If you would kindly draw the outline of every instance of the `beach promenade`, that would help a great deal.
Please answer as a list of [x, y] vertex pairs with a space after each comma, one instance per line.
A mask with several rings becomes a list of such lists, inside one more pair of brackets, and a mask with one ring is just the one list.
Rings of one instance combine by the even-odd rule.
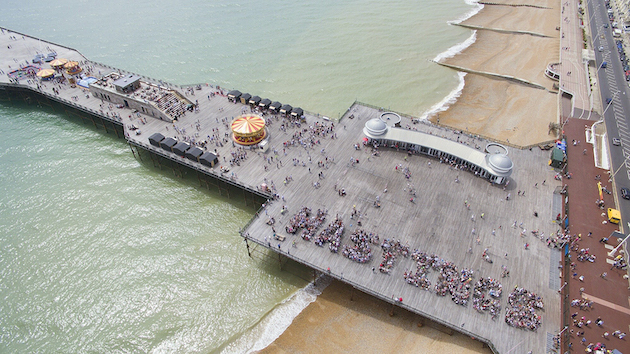
[[590, 110], [593, 108], [592, 103], [592, 98], [590, 92], [590, 84], [588, 68], [589, 57], [595, 59], [591, 49], [586, 49], [584, 45], [583, 24], [578, 12], [579, 6], [578, 1], [568, 0], [561, 3], [561, 15], [560, 60], [558, 72], [560, 76], [559, 84], [561, 92], [568, 93], [571, 97], [572, 108], [570, 116], [573, 117], [586, 119]]
[[[252, 150], [233, 145], [229, 127], [233, 118], [252, 109], [249, 105], [229, 102], [224, 89], [203, 84], [183, 87], [140, 76], [142, 81], [176, 92], [196, 106], [172, 123], [97, 99], [86, 89], [48, 82], [24, 76], [11, 81], [4, 74], [0, 81], [4, 89], [37, 92], [42, 104], [54, 101], [87, 113], [81, 119], [85, 122], [96, 116], [122, 126], [129, 143], [208, 176], [223, 180], [262, 196], [276, 196], [276, 200], [266, 204], [242, 232], [252, 253], [256, 247], [271, 250], [351, 285], [359, 290], [487, 343], [496, 352], [506, 352], [510, 350], [544, 352], [553, 348], [553, 337], [560, 330], [559, 269], [560, 252], [535, 236], [532, 230], [551, 238], [560, 231], [555, 219], [560, 209], [559, 183], [553, 179], [554, 171], [547, 166], [548, 152], [537, 149], [525, 150], [507, 148], [515, 167], [508, 186], [494, 185], [470, 172], [457, 169], [436, 159], [386, 148], [375, 151], [363, 145], [363, 128], [368, 119], [379, 118], [383, 111], [357, 102], [347, 110], [338, 123], [307, 112], [304, 121], [297, 123], [277, 114], [265, 114], [269, 138], [268, 151]], [[416, 249], [431, 254], [457, 267], [457, 274], [464, 268], [471, 270], [460, 284], [462, 290], [485, 276], [498, 280], [502, 286], [499, 315], [494, 321], [488, 311], [476, 311], [467, 297], [467, 306], [458, 305], [447, 296], [436, 296], [434, 285], [425, 290], [406, 283], [403, 273], [416, 270], [416, 264], [409, 255]], [[87, 76], [99, 77], [114, 72], [129, 73], [90, 61], [74, 50], [5, 30], [0, 37], [2, 56], [0, 67], [5, 73], [28, 64], [37, 53], [56, 52], [58, 56], [79, 62]], [[343, 222], [344, 228], [337, 253], [330, 252], [328, 243], [321, 247], [285, 230], [291, 219], [303, 207], [325, 210], [325, 219], [317, 233], [337, 218]], [[508, 295], [517, 286], [541, 296], [544, 308], [535, 311], [543, 320], [535, 331], [511, 327], [504, 321]], [[150, 148], [148, 137], [157, 132], [180, 141], [205, 141], [205, 149], [219, 155], [218, 167], [206, 167], [171, 152]], [[413, 124], [411, 117], [402, 116], [402, 127], [425, 132], [483, 150], [489, 141], [426, 123]], [[372, 257], [362, 264], [340, 255], [344, 245], [353, 246], [350, 235], [359, 229], [378, 235], [380, 240], [372, 244]], [[433, 284], [439, 283], [440, 270], [429, 270], [426, 279]], [[379, 272], [379, 263], [388, 261], [387, 272]], [[394, 247], [383, 251], [383, 240]], [[500, 277], [509, 269], [509, 277]]]
[[[613, 266], [617, 256], [623, 255], [623, 248], [615, 254], [610, 253], [621, 242], [622, 233], [611, 237], [612, 233], [619, 230], [619, 225], [607, 223], [604, 211], [591, 201], [600, 198], [597, 183], [601, 181], [604, 188], [612, 189], [612, 185], [607, 180], [607, 170], [595, 167], [593, 152], [589, 147], [583, 154], [586, 142], [568, 147], [567, 154], [569, 159], [568, 171], [577, 171], [572, 179], [565, 179], [568, 193], [567, 213], [569, 221], [569, 229], [574, 237], [574, 241], [570, 251], [570, 256], [565, 265], [565, 280], [567, 284], [563, 290], [564, 307], [563, 320], [567, 327], [563, 334], [562, 349], [567, 350], [583, 351], [587, 346], [593, 347], [598, 343], [603, 343], [607, 349], [617, 349], [624, 353], [630, 350], [630, 342], [613, 335], [616, 331], [623, 333], [630, 333], [630, 294], [627, 269], [623, 270]], [[579, 119], [570, 119], [564, 128], [569, 140], [584, 140], [586, 131], [591, 128], [592, 122]], [[612, 194], [603, 193], [603, 198], [606, 207], [615, 207], [615, 200]], [[592, 306], [580, 306], [572, 303], [577, 300], [579, 302], [592, 302]], [[586, 249], [588, 254], [592, 259], [583, 257]], [[596, 324], [598, 318], [604, 322], [600, 325]], [[604, 333], [610, 334], [605, 338]], [[597, 179], [598, 174], [603, 177]]]

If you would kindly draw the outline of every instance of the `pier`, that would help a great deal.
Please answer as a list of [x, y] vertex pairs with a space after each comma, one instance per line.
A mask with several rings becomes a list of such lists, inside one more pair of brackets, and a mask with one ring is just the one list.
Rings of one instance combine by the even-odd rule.
[[[554, 180], [554, 171], [548, 165], [549, 153], [536, 147], [522, 149], [507, 147], [506, 151], [514, 165], [508, 184], [495, 184], [471, 171], [456, 168], [433, 155], [387, 146], [374, 150], [363, 130], [368, 121], [380, 118], [384, 110], [356, 101], [337, 122], [309, 111], [292, 118], [250, 105], [248, 101], [228, 100], [228, 90], [204, 84], [179, 86], [91, 61], [75, 50], [4, 29], [0, 37], [0, 67], [6, 73], [0, 76], [0, 98], [63, 108], [65, 113], [127, 140], [134, 155], [149, 153], [154, 162], [168, 161], [169, 166], [197, 173], [201, 185], [214, 186], [220, 190], [230, 188], [241, 190], [246, 200], [263, 205], [250, 222], [240, 231], [248, 252], [258, 248], [270, 250], [351, 285], [357, 289], [479, 340], [488, 345], [493, 352], [548, 352], [553, 349], [553, 336], [560, 332], [560, 251], [550, 247], [530, 231], [550, 236], [561, 228], [555, 218], [562, 208], [561, 184]], [[473, 309], [471, 296], [466, 307], [455, 303], [450, 296], [438, 296], [433, 289], [438, 280], [439, 270], [428, 270], [426, 278], [433, 285], [427, 290], [408, 284], [402, 275], [407, 271], [416, 271], [416, 263], [408, 253], [391, 250], [390, 264], [380, 271], [383, 255], [382, 242], [387, 239], [409, 248], [409, 254], [417, 249], [473, 271], [471, 285], [481, 278], [490, 277], [502, 283], [501, 312], [494, 321], [488, 312]], [[32, 64], [35, 54], [49, 53], [80, 63], [85, 74], [101, 80], [101, 89], [54, 83], [25, 75], [12, 80], [7, 75], [6, 68], [19, 69], [21, 64], [49, 68], [48, 63]], [[517, 286], [535, 293], [544, 300], [544, 310], [535, 310], [543, 321], [535, 331], [511, 327], [504, 321], [508, 295]], [[230, 125], [235, 117], [252, 112], [263, 114], [267, 130], [266, 147], [237, 145], [232, 141]], [[462, 132], [431, 124], [400, 113], [400, 127], [425, 133], [481, 151], [492, 142]], [[203, 150], [218, 155], [217, 164], [211, 167], [149, 143], [149, 137], [156, 133], [195, 145], [203, 145]], [[371, 244], [371, 257], [362, 264], [342, 256], [343, 246], [354, 246], [350, 236], [359, 229], [378, 235], [380, 240]], [[301, 237], [303, 229], [291, 234], [286, 227], [302, 207], [310, 208], [313, 217], [318, 209], [325, 212], [325, 220], [316, 228], [309, 242]], [[334, 219], [342, 220], [344, 228], [337, 253], [330, 252], [329, 242], [317, 247], [314, 240]], [[126, 77], [138, 79], [138, 87], [119, 95], [127, 101], [106, 96], [115, 93], [115, 80]], [[176, 100], [166, 105], [154, 104], [149, 92]], [[168, 110], [181, 102], [185, 110]], [[114, 73], [111, 82], [101, 78]], [[500, 277], [506, 269], [510, 271], [508, 277]], [[301, 102], [282, 102], [296, 106]]]

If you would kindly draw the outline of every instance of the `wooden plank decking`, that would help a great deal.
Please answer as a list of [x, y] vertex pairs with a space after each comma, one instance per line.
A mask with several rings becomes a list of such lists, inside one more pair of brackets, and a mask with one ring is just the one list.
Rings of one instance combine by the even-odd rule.
[[[52, 93], [53, 84], [45, 84], [39, 91], [36, 81], [24, 79], [13, 85], [4, 74], [0, 79], [2, 86], [20, 85], [70, 105], [104, 115], [108, 112], [119, 114], [125, 127], [134, 124], [140, 128], [141, 135], [125, 130], [129, 141], [137, 145], [148, 146], [148, 137], [155, 132], [180, 139], [193, 138], [198, 141], [219, 133], [222, 145], [208, 144], [208, 150], [217, 150], [221, 164], [230, 167], [230, 172], [221, 175], [218, 168], [204, 168], [207, 173], [220, 175], [246, 187], [256, 189], [263, 183], [274, 184], [281, 199], [268, 204], [244, 231], [248, 239], [322, 271], [329, 269], [331, 275], [382, 299], [403, 298], [401, 306], [438, 321], [462, 332], [489, 340], [499, 352], [546, 352], [547, 333], [557, 333], [560, 328], [560, 300], [556, 289], [549, 288], [552, 250], [527, 231], [525, 238], [520, 235], [521, 229], [512, 227], [515, 221], [528, 230], [538, 230], [548, 235], [558, 230], [558, 225], [553, 222], [552, 197], [554, 189], [559, 186], [547, 164], [548, 153], [537, 149], [532, 151], [507, 148], [515, 166], [507, 191], [467, 172], [455, 170], [437, 160], [388, 149], [381, 149], [380, 156], [372, 156], [370, 150], [362, 147], [358, 151], [354, 145], [362, 143], [362, 128], [367, 121], [380, 115], [379, 110], [359, 104], [351, 106], [334, 128], [335, 139], [329, 133], [310, 149], [299, 146], [283, 147], [295, 132], [307, 130], [316, 122], [327, 126], [332, 123], [312, 114], [306, 114], [307, 123], [298, 127], [287, 124], [281, 131], [282, 117], [267, 115], [270, 149], [266, 152], [247, 150], [247, 158], [238, 165], [228, 166], [231, 153], [238, 151], [229, 136], [229, 122], [249, 107], [229, 102], [217, 88], [203, 85], [192, 94], [181, 88], [174, 87], [193, 102], [199, 101], [199, 113], [188, 113], [173, 124], [110, 106], [80, 89], [62, 85], [58, 96]], [[406, 284], [402, 276], [403, 271], [416, 268], [412, 259], [399, 257], [390, 275], [372, 271], [381, 261], [381, 249], [373, 245], [373, 259], [365, 264], [360, 264], [301, 239], [299, 235], [287, 234], [284, 229], [292, 215], [302, 206], [329, 211], [324, 227], [339, 214], [347, 226], [341, 244], [350, 244], [349, 235], [357, 227], [356, 220], [349, 217], [354, 207], [359, 211], [363, 229], [377, 233], [381, 239], [390, 238], [456, 263], [459, 267], [474, 269], [476, 279], [481, 276], [497, 278], [503, 283], [502, 315], [494, 322], [488, 314], [480, 314], [471, 307], [458, 306], [447, 297], [442, 297]], [[105, 74], [113, 69], [89, 61], [76, 51], [30, 37], [5, 32], [0, 38], [0, 68], [6, 72], [9, 65], [15, 68], [18, 62], [30, 61], [43, 45], [55, 49], [60, 57], [81, 61], [91, 68], [92, 75]], [[514, 329], [503, 321], [507, 295], [517, 285], [539, 294], [545, 301], [542, 327], [536, 332]], [[412, 124], [410, 119], [403, 117], [402, 125], [483, 148], [487, 142], [424, 123]], [[274, 231], [265, 222], [274, 216], [276, 231], [286, 237], [285, 241], [268, 243]], [[399, 164], [411, 172], [409, 180], [394, 168]], [[486, 247], [494, 263], [483, 262], [481, 255]], [[508, 267], [511, 277], [500, 279], [502, 266]], [[416, 189], [415, 203], [410, 202], [409, 187]], [[347, 195], [342, 198], [334, 189], [345, 188]], [[428, 277], [434, 284], [438, 273], [431, 271]], [[378, 195], [381, 208], [372, 206]], [[464, 201], [470, 202], [470, 210], [465, 207]], [[525, 242], [531, 243], [528, 251], [524, 247]], [[281, 214], [283, 204], [289, 211]], [[525, 196], [516, 195], [518, 191], [525, 191]], [[317, 165], [327, 159], [324, 168]], [[290, 175], [293, 181], [282, 183]], [[507, 193], [511, 193], [511, 200], [506, 200]], [[172, 154], [171, 159], [183, 159]], [[300, 102], [282, 102], [296, 105]], [[360, 162], [351, 164], [351, 158]]]

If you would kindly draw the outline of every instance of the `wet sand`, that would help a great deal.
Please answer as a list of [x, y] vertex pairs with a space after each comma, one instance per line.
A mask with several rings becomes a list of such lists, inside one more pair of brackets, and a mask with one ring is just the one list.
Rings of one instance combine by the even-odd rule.
[[348, 353], [352, 352], [419, 353], [491, 353], [491, 351], [480, 342], [456, 332], [450, 335], [447, 330], [441, 331], [435, 328], [429, 323], [419, 326], [422, 320], [420, 316], [398, 308], [394, 308], [394, 315], [390, 316], [392, 305], [360, 292], [345, 284], [334, 280], [316, 300], [297, 316], [285, 332], [269, 346], [258, 353]]
[[[466, 75], [465, 86], [459, 99], [446, 111], [432, 117], [432, 121], [448, 126], [519, 146], [525, 146], [555, 139], [548, 131], [549, 123], [557, 121], [558, 97], [553, 88], [554, 81], [543, 76], [546, 65], [559, 61], [559, 33], [555, 28], [560, 25], [559, 0], [542, 0], [533, 2], [502, 2], [532, 4], [552, 9], [489, 5], [462, 24], [498, 29], [536, 32], [550, 37], [505, 33], [488, 30], [478, 30], [476, 42], [457, 56], [445, 60], [446, 63], [474, 70], [514, 76], [544, 86], [544, 90], [502, 79], [470, 73]], [[421, 317], [398, 308], [394, 310], [395, 315], [390, 317], [391, 305], [359, 292], [344, 284], [335, 281], [310, 305], [298, 316], [284, 333], [261, 353], [375, 352], [452, 353], [491, 353], [481, 343], [459, 333], [447, 334], [448, 330], [438, 330], [428, 323], [420, 327]]]
[[455, 57], [444, 60], [444, 63], [458, 66], [473, 70], [513, 76], [541, 85], [547, 89], [541, 89], [499, 78], [470, 73], [466, 75], [464, 88], [458, 101], [446, 111], [430, 118], [435, 123], [438, 117], [441, 124], [519, 146], [525, 146], [551, 140], [555, 137], [549, 134], [549, 122], [557, 122], [558, 96], [553, 88], [554, 81], [544, 76], [546, 65], [559, 61], [559, 31], [555, 28], [560, 25], [559, 10], [560, 3], [556, 0], [544, 0], [532, 2], [520, 2], [551, 8], [547, 9], [491, 5], [487, 5], [475, 16], [463, 22], [462, 24], [494, 29], [534, 32], [548, 37], [535, 36], [528, 34], [504, 33], [491, 30], [477, 30], [477, 38], [475, 43]]

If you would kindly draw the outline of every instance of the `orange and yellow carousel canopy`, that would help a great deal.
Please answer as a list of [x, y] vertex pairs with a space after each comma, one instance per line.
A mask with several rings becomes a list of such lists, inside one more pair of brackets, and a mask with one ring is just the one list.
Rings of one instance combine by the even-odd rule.
[[261, 116], [257, 115], [242, 115], [233, 120], [231, 127], [234, 134], [245, 136], [250, 135], [258, 133], [265, 128], [265, 121]]

